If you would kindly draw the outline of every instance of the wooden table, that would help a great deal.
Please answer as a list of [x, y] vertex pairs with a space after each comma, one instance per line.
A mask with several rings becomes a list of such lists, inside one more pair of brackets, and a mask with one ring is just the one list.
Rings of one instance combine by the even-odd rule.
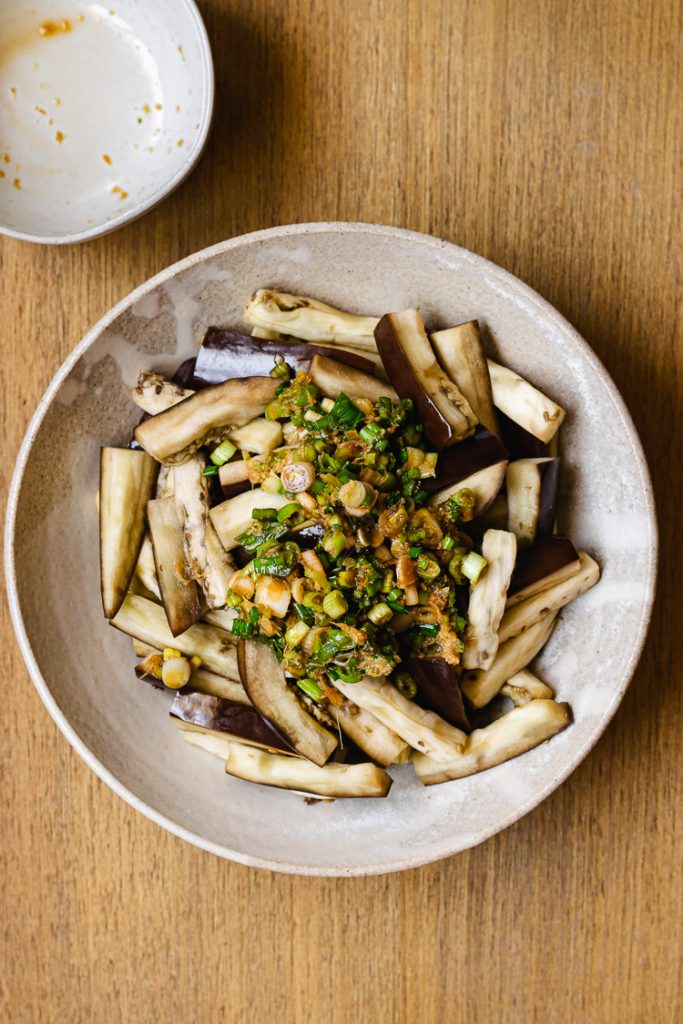
[[682, 134], [681, 3], [671, 0], [271, 0], [207, 0], [201, 5], [214, 46], [218, 89], [217, 118], [201, 167], [174, 196], [142, 221], [100, 241], [73, 248], [43, 248], [1, 240], [3, 479], [7, 480], [26, 424], [46, 384], [85, 330], [129, 290], [168, 264], [219, 239], [277, 223], [332, 219], [383, 222], [432, 232], [480, 252], [523, 278], [560, 309], [596, 349], [621, 389], [643, 438], [658, 491], [663, 557], [659, 598], [646, 652], [621, 709], [598, 747], [563, 787], [534, 812], [478, 849], [408, 874], [353, 880], [321, 880], [273, 875], [220, 861], [165, 833], [117, 799], [70, 750], [33, 691], [3, 611], [2, 865], [4, 878], [0, 1018], [12, 1024], [208, 1022], [508, 1024], [673, 1024], [683, 1019], [681, 988], [682, 690], [680, 530], [681, 516], [681, 141]]

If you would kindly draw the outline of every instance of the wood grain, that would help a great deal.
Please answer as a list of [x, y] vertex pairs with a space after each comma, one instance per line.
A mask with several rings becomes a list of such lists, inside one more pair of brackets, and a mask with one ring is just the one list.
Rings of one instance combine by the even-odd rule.
[[405, 1022], [557, 1024], [672, 1024], [681, 1020], [683, 779], [680, 537], [683, 335], [681, 324], [682, 7], [676, 0], [307, 0], [205, 0], [201, 5], [213, 41], [218, 81], [218, 112], [207, 154], [192, 178], [154, 213], [117, 234], [77, 248], [45, 249], [3, 239], [0, 244], [3, 353], [0, 368], [4, 485], [28, 419], [51, 376], [88, 326], [137, 284], [176, 259], [222, 238], [275, 223], [329, 219], [384, 222], [432, 232], [474, 249], [519, 275], [558, 307], [588, 339], [620, 386], [646, 445], [658, 494], [663, 554], [659, 595], [647, 650], [621, 709], [603, 740], [570, 780], [536, 811], [483, 846], [442, 863], [402, 875], [354, 880], [318, 880], [270, 875], [220, 861], [169, 836], [130, 809], [93, 776], [62, 739], [31, 687], [3, 609], [2, 869], [4, 879], [0, 1019], [10, 1022], [279, 1022], [346, 1024]]

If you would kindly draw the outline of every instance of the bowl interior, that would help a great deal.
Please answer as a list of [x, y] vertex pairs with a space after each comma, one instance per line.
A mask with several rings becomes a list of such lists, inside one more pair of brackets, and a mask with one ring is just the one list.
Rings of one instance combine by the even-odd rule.
[[0, 29], [0, 227], [12, 233], [55, 241], [114, 226], [151, 204], [180, 178], [200, 148], [210, 119], [211, 90], [210, 55], [202, 23], [193, 4], [185, 0], [122, 0], [110, 6], [83, 0], [42, 0], [32, 6], [17, 0], [5, 0]]
[[[142, 288], [96, 328], [51, 387], [25, 444], [15, 485], [14, 569], [17, 589], [12, 592], [12, 515], [9, 534], [10, 589], [15, 620], [33, 676], [52, 713], [93, 767], [124, 796], [167, 827], [206, 848], [244, 862], [322, 874], [379, 872], [419, 864], [466, 848], [505, 826], [548, 794], [586, 754], [612, 716], [635, 665], [649, 615], [654, 579], [655, 528], [647, 472], [633, 427], [605, 370], [565, 321], [519, 281], [471, 253], [422, 235], [362, 225], [310, 225], [262, 232], [231, 241], [189, 259]], [[315, 295], [341, 307], [376, 314], [417, 304], [429, 325], [443, 327], [477, 317], [486, 329], [491, 350], [569, 409], [562, 442], [564, 493], [561, 526], [603, 566], [602, 583], [565, 610], [537, 670], [574, 709], [575, 725], [542, 747], [481, 775], [424, 790], [409, 767], [391, 770], [396, 782], [387, 800], [334, 802], [309, 806], [297, 795], [253, 786], [224, 776], [220, 761], [187, 746], [167, 717], [167, 697], [135, 680], [130, 641], [103, 621], [99, 599], [96, 494], [100, 445], [126, 444], [139, 415], [128, 394], [141, 368], [169, 369], [195, 351], [208, 325], [241, 325], [241, 304], [258, 285]]]

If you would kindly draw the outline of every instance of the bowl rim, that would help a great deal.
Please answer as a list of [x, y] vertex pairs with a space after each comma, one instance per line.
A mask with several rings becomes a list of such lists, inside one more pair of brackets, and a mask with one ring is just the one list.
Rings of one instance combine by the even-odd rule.
[[[57, 370], [33, 414], [18, 453], [9, 491], [4, 538], [5, 577], [11, 618], [25, 664], [43, 703], [66, 739], [97, 776], [132, 807], [174, 835], [206, 851], [247, 866], [285, 873], [323, 877], [348, 877], [386, 874], [415, 868], [444, 859], [482, 843], [526, 815], [561, 785], [595, 746], [619, 707], [642, 653], [652, 613], [656, 586], [658, 538], [657, 518], [649, 468], [636, 428], [616, 385], [591, 347], [558, 311], [529, 286], [514, 275], [476, 253], [435, 236], [396, 227], [360, 222], [316, 222], [272, 227], [236, 236], [191, 254], [154, 275], [118, 302], [91, 328]], [[14, 548], [17, 506], [25, 469], [39, 428], [57, 392], [75, 364], [108, 326], [126, 309], [161, 284], [194, 265], [249, 242], [260, 242], [329, 232], [386, 236], [435, 250], [455, 251], [460, 260], [481, 267], [508, 287], [516, 289], [542, 316], [577, 341], [593, 372], [599, 376], [615, 401], [646, 496], [646, 513], [650, 532], [644, 598], [632, 652], [618, 687], [593, 736], [575, 752], [558, 774], [554, 775], [540, 791], [489, 828], [432, 854], [427, 852], [383, 863], [360, 864], [348, 867], [314, 865], [254, 856], [211, 841], [170, 819], [132, 792], [95, 756], [64, 715], [50, 691], [31, 648], [24, 624], [18, 596]]]
[[61, 234], [46, 235], [14, 229], [0, 223], [0, 234], [22, 241], [36, 244], [53, 245], [76, 244], [102, 237], [139, 218], [157, 206], [176, 190], [194, 169], [206, 147], [213, 120], [215, 96], [215, 72], [210, 40], [202, 17], [195, 0], [173, 0], [177, 4], [186, 9], [192, 20], [200, 46], [201, 74], [201, 85], [203, 92], [203, 103], [199, 118], [199, 130], [192, 145], [187, 151], [187, 159], [173, 175], [148, 196], [112, 219], [78, 231]]

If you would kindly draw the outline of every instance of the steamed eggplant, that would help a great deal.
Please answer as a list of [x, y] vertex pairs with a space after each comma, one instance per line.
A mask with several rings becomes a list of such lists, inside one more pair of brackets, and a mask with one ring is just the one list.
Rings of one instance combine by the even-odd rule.
[[336, 679], [333, 684], [344, 696], [375, 716], [413, 748], [428, 753], [436, 760], [448, 761], [463, 750], [466, 737], [463, 731], [453, 726], [432, 712], [422, 708], [406, 698], [391, 684], [380, 678], [366, 678], [356, 683], [346, 683]]
[[499, 638], [501, 644], [532, 626], [546, 613], [558, 610], [584, 593], [598, 582], [600, 577], [600, 570], [597, 564], [587, 553], [582, 551], [579, 555], [580, 568], [578, 572], [563, 581], [556, 582], [547, 588], [507, 608], [500, 623]]
[[565, 410], [511, 370], [489, 359], [488, 363], [491, 381], [494, 405], [511, 419], [541, 441], [549, 442], [565, 418]]
[[174, 637], [186, 630], [201, 617], [204, 605], [202, 593], [196, 581], [190, 578], [183, 545], [183, 533], [174, 497], [149, 501], [147, 507], [156, 573], [162, 601], [170, 629]]
[[[203, 669], [192, 669], [189, 685], [192, 690], [215, 697], [219, 697], [232, 702], [249, 706], [250, 702], [239, 680], [229, 679]], [[169, 690], [163, 682], [159, 673], [163, 663], [163, 653], [138, 641], [134, 641], [136, 648], [136, 653], [144, 659], [135, 666], [135, 673], [138, 678], [153, 685], [161, 690], [175, 694], [187, 692], [187, 687], [180, 690]]]
[[493, 663], [499, 646], [498, 628], [504, 613], [507, 593], [515, 563], [517, 546], [514, 534], [507, 531], [489, 530], [483, 535], [482, 554], [488, 563], [480, 579], [471, 587], [468, 609], [468, 624], [462, 660], [465, 669], [489, 669]]
[[226, 773], [242, 780], [294, 791], [306, 796], [315, 796], [327, 798], [359, 798], [386, 797], [392, 785], [392, 778], [381, 768], [371, 763], [349, 764], [331, 762], [322, 767], [303, 760], [268, 753], [234, 743], [229, 748], [225, 766]]
[[153, 495], [158, 468], [157, 464], [147, 453], [137, 450], [102, 447], [100, 458], [99, 518], [100, 522], [100, 570], [102, 603], [105, 616], [111, 619], [119, 610], [136, 567], [145, 532], [145, 510], [147, 502]]
[[318, 354], [311, 360], [309, 373], [314, 383], [325, 396], [335, 400], [342, 392], [353, 401], [362, 398], [375, 402], [381, 397], [385, 397], [394, 402], [399, 401], [395, 389], [376, 377], [334, 359]]
[[497, 439], [486, 429], [479, 427], [472, 436], [442, 452], [438, 457], [436, 477], [424, 479], [423, 488], [429, 492], [441, 490], [453, 484], [460, 486], [462, 481], [483, 470], [507, 461], [507, 452]]
[[398, 313], [385, 314], [380, 320], [375, 330], [375, 340], [391, 382], [401, 396], [413, 399], [427, 436], [438, 452], [472, 434], [477, 422], [471, 407], [460, 391], [439, 366], [432, 350], [419, 312], [415, 308]]
[[231, 679], [240, 679], [237, 661], [237, 652], [233, 637], [223, 629], [197, 622], [185, 632], [174, 637], [170, 630], [163, 607], [145, 598], [128, 594], [117, 614], [111, 621], [111, 625], [130, 636], [159, 650], [169, 647], [179, 650], [187, 657], [197, 656], [208, 670]]
[[[137, 590], [145, 596], [150, 596], [161, 602], [161, 595], [157, 575], [151, 538], [148, 533], [144, 538], [136, 566], [134, 575], [142, 586]], [[132, 589], [133, 580], [128, 586]]]
[[237, 546], [237, 537], [249, 529], [253, 522], [252, 513], [255, 509], [269, 508], [280, 509], [291, 501], [283, 494], [269, 494], [259, 488], [250, 491], [242, 493], [212, 508], [209, 513], [211, 522], [224, 549], [228, 551]]
[[492, 395], [491, 382], [478, 321], [474, 320], [431, 334], [430, 339], [440, 364], [468, 401], [477, 420], [481, 424], [496, 437], [501, 437]]
[[412, 658], [409, 663], [409, 669], [417, 688], [417, 700], [421, 706], [437, 714], [447, 722], [466, 733], [469, 732], [470, 726], [460, 689], [458, 668], [441, 658]]
[[565, 534], [556, 534], [544, 538], [519, 552], [508, 595], [507, 606], [509, 608], [543, 590], [576, 574], [580, 568], [579, 556], [574, 546]]
[[195, 454], [187, 462], [173, 468], [174, 486], [174, 498], [183, 531], [185, 555], [190, 574], [197, 579], [210, 608], [219, 608], [225, 605], [229, 582], [235, 568], [232, 559], [221, 543], [209, 518], [209, 499], [207, 479], [203, 472], [206, 464], [203, 454]]
[[262, 414], [275, 395], [279, 382], [271, 377], [250, 377], [243, 379], [235, 379], [201, 390], [168, 409], [142, 422], [135, 430], [135, 439], [147, 452], [160, 462], [178, 464], [186, 461], [201, 445], [223, 440], [231, 430], [244, 425]]
[[422, 754], [416, 755], [413, 762], [419, 778], [425, 786], [469, 776], [507, 761], [541, 744], [571, 724], [572, 720], [571, 710], [568, 704], [541, 699], [513, 709], [484, 728], [473, 731], [469, 736], [463, 755], [448, 764], [441, 764]]
[[329, 712], [343, 732], [362, 752], [384, 767], [394, 764], [405, 763], [411, 757], [411, 750], [408, 744], [373, 715], [347, 700], [339, 707], [331, 706]]
[[225, 498], [229, 498], [234, 497], [251, 489], [252, 486], [248, 476], [247, 467], [247, 462], [243, 459], [234, 458], [220, 467], [218, 474], [223, 493]]
[[244, 319], [250, 325], [277, 331], [283, 334], [314, 342], [326, 341], [337, 344], [349, 344], [374, 349], [373, 334], [379, 318], [354, 315], [334, 308], [318, 300], [265, 289], [260, 289], [251, 296], [244, 308]]
[[553, 533], [555, 520], [559, 477], [560, 459], [546, 458], [525, 459], [510, 462], [506, 471], [506, 488], [508, 508], [508, 530], [515, 534], [519, 547], [528, 546], [536, 540]]
[[463, 489], [471, 490], [475, 496], [474, 515], [478, 516], [487, 511], [496, 499], [504, 482], [506, 470], [508, 464], [505, 459], [477, 471], [471, 475], [431, 494], [428, 505], [435, 508]]
[[157, 373], [143, 371], [139, 376], [136, 386], [132, 392], [132, 400], [145, 412], [151, 416], [161, 413], [194, 394], [194, 391], [179, 385]]
[[319, 724], [303, 707], [287, 682], [284, 673], [272, 651], [254, 640], [241, 640], [238, 647], [238, 662], [241, 681], [253, 705], [267, 719], [300, 755], [320, 766], [324, 765], [338, 744], [337, 738]]
[[496, 656], [490, 668], [465, 672], [462, 682], [462, 689], [465, 696], [474, 707], [481, 708], [496, 696], [505, 682], [516, 673], [527, 666], [547, 642], [554, 628], [557, 612], [551, 611], [542, 616], [524, 632], [500, 645]]
[[175, 719], [180, 728], [190, 731], [220, 733], [243, 743], [254, 745], [272, 752], [292, 754], [292, 748], [268, 723], [260, 713], [252, 706], [199, 692], [188, 691], [177, 694], [170, 709], [170, 715]]
[[281, 425], [276, 421], [269, 421], [262, 417], [258, 417], [243, 426], [229, 432], [228, 437], [238, 449], [257, 455], [269, 455], [273, 450], [281, 445], [283, 440]]
[[554, 694], [551, 688], [528, 670], [523, 669], [508, 680], [501, 689], [500, 694], [510, 699], [516, 707], [523, 706], [532, 700], [545, 699], [554, 700]]
[[255, 345], [253, 338], [232, 331], [209, 327], [198, 353], [195, 368], [195, 378], [206, 384], [216, 384], [235, 377], [270, 374], [277, 359], [283, 358], [295, 373], [300, 371], [308, 372], [313, 357], [317, 354], [333, 354], [337, 361], [372, 375], [375, 369], [375, 362], [360, 353], [335, 347], [329, 348], [312, 344], [261, 339]]

